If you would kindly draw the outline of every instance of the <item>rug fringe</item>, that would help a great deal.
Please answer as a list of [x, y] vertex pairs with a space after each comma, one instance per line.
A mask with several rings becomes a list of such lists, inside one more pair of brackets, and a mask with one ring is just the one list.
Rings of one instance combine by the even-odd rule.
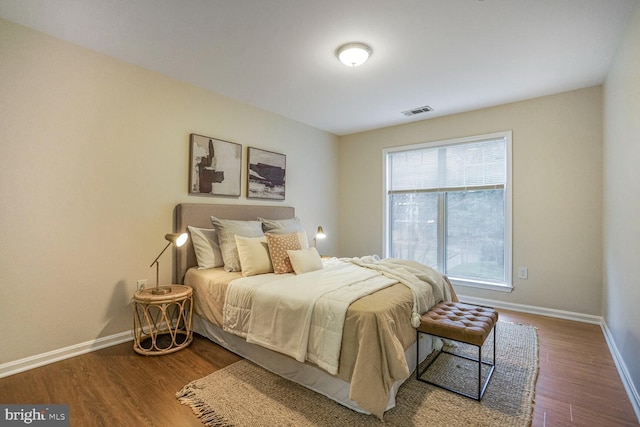
[[184, 388], [175, 394], [180, 403], [186, 406], [190, 406], [196, 417], [200, 419], [206, 427], [234, 427], [235, 425], [231, 423], [225, 418], [218, 414], [203, 401], [196, 397], [194, 390], [195, 386], [191, 383], [183, 387]]

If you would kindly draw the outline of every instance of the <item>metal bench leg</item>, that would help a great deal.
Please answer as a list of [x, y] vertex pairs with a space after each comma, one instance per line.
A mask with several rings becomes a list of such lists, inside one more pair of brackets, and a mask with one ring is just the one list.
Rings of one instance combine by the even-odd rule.
[[477, 396], [478, 396], [477, 400], [480, 400], [482, 397], [482, 346], [478, 346], [478, 381]]
[[[493, 334], [493, 358], [492, 363], [482, 361], [482, 346], [478, 346], [478, 358], [477, 360], [471, 357], [460, 355], [443, 350], [438, 351], [438, 354], [420, 371], [420, 360], [419, 341], [421, 332], [417, 331], [417, 349], [416, 353], [417, 355], [416, 378], [418, 380], [438, 387], [475, 400], [480, 401], [484, 395], [485, 392], [496, 366], [496, 337], [497, 333], [495, 325], [492, 330]], [[478, 363], [478, 382], [477, 395], [474, 396], [427, 380], [421, 378], [428, 369], [442, 353], [445, 353], [455, 357], [467, 359]], [[486, 365], [491, 367], [483, 384], [482, 377], [482, 365]], [[440, 338], [451, 339], [446, 337], [438, 337]]]

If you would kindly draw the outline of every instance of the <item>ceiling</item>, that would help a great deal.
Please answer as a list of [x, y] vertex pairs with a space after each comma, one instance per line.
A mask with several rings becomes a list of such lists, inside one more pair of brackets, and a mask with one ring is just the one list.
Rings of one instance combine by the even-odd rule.
[[[605, 78], [635, 0], [213, 0], [0, 0], [0, 16], [6, 19], [298, 121], [340, 135], [436, 117], [601, 84]], [[341, 44], [357, 41], [369, 44], [374, 52], [368, 62], [352, 69], [339, 62], [334, 53]], [[407, 118], [401, 111], [430, 105], [434, 111]]]

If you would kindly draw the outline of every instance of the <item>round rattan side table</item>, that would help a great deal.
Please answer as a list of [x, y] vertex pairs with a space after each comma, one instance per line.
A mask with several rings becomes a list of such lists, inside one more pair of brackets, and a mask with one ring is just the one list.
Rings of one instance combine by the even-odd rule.
[[135, 292], [133, 301], [134, 333], [134, 349], [137, 353], [145, 355], [160, 355], [172, 353], [188, 346], [193, 341], [192, 328], [192, 287], [174, 284], [162, 287], [171, 290], [167, 293], [159, 295], [153, 294], [153, 288], [146, 289]]

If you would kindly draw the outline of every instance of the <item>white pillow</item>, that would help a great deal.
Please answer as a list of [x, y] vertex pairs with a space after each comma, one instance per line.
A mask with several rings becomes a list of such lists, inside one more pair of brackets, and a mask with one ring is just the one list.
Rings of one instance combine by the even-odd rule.
[[219, 219], [212, 216], [211, 221], [218, 234], [218, 239], [224, 263], [224, 269], [227, 271], [241, 271], [241, 267], [236, 243], [235, 236], [238, 235], [245, 237], [259, 237], [263, 235], [262, 226], [260, 221], [248, 221]]
[[188, 226], [188, 228], [198, 264], [198, 269], [205, 269], [223, 266], [224, 264], [218, 241], [218, 236], [215, 229], [207, 229]]
[[320, 256], [315, 247], [311, 247], [313, 248], [298, 250], [288, 250], [289, 259], [294, 270], [295, 274], [299, 274], [319, 270], [323, 268], [323, 264]]
[[270, 273], [274, 271], [269, 252], [266, 236], [258, 237], [244, 237], [236, 235], [235, 237], [242, 271], [242, 275], [246, 277], [261, 274]]

